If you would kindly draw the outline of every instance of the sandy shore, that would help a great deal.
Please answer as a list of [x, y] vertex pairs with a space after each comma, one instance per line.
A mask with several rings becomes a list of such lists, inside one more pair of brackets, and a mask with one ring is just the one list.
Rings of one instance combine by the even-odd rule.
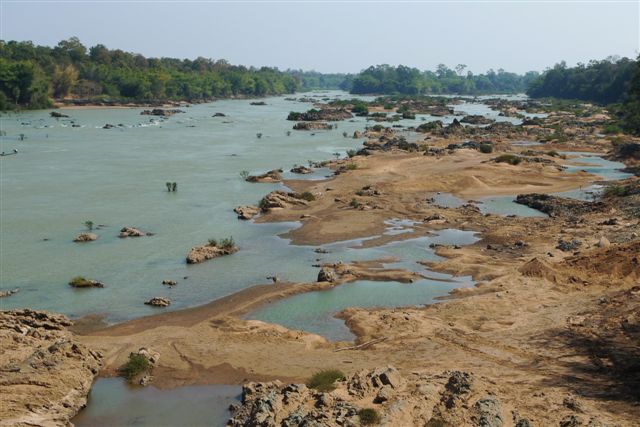
[[[295, 191], [311, 191], [317, 199], [307, 205], [272, 210], [257, 221], [302, 221], [303, 226], [286, 234], [296, 244], [317, 244], [382, 235], [385, 220], [396, 218], [418, 220], [413, 233], [368, 240], [367, 245], [420, 236], [446, 227], [478, 231], [481, 241], [465, 247], [439, 247], [436, 252], [447, 260], [429, 264], [432, 269], [458, 275], [472, 275], [478, 286], [454, 291], [447, 299], [425, 308], [366, 309], [350, 308], [337, 314], [357, 336], [357, 343], [384, 339], [362, 350], [334, 351], [351, 344], [329, 342], [320, 336], [257, 321], [244, 320], [239, 317], [257, 307], [302, 292], [316, 291], [335, 286], [328, 283], [258, 285], [201, 307], [139, 319], [99, 330], [85, 329], [79, 341], [105, 354], [105, 375], [112, 375], [131, 353], [145, 346], [162, 354], [153, 373], [157, 387], [172, 387], [186, 384], [229, 383], [264, 380], [303, 381], [319, 369], [339, 368], [347, 373], [392, 364], [403, 373], [437, 374], [451, 369], [469, 371], [487, 383], [507, 408], [516, 409], [538, 425], [558, 425], [558, 420], [577, 412], [566, 404], [567, 396], [579, 396], [581, 418], [597, 417], [601, 422], [630, 427], [640, 415], [632, 389], [637, 386], [635, 376], [624, 376], [625, 366], [632, 366], [639, 344], [620, 332], [620, 318], [636, 326], [639, 291], [634, 290], [640, 279], [640, 223], [616, 202], [552, 218], [515, 218], [481, 214], [473, 205], [452, 209], [437, 206], [427, 200], [433, 192], [443, 191], [464, 198], [525, 193], [552, 193], [578, 188], [600, 178], [584, 172], [568, 174], [559, 167], [567, 161], [552, 157], [545, 163], [524, 162], [515, 166], [490, 161], [496, 154], [482, 154], [474, 150], [461, 150], [439, 157], [399, 151], [386, 152], [339, 162], [335, 166], [353, 163], [358, 166], [326, 181], [290, 181], [286, 184]], [[344, 282], [357, 277], [400, 278], [407, 271], [382, 272], [374, 262], [335, 267], [344, 273]], [[565, 252], [557, 248], [558, 239], [581, 241], [578, 250]], [[603, 144], [583, 147], [602, 152]], [[563, 149], [580, 149], [579, 142]], [[609, 245], [598, 244], [604, 235]], [[601, 317], [608, 310], [616, 315]]]

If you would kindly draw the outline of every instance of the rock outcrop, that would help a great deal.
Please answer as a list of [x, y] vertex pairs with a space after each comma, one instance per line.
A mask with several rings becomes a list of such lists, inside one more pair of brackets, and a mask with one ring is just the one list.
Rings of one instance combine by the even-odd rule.
[[123, 227], [120, 231], [119, 237], [121, 238], [132, 237], [140, 237], [145, 236], [148, 234], [136, 228], [130, 227]]
[[260, 175], [250, 175], [245, 179], [247, 182], [258, 183], [263, 183], [282, 182], [282, 175], [283, 169], [275, 169]]
[[234, 246], [230, 247], [220, 247], [210, 244], [199, 246], [193, 247], [189, 252], [186, 258], [186, 262], [189, 264], [194, 264], [199, 263], [222, 256], [229, 255], [234, 253], [238, 251], [238, 248]]
[[466, 123], [476, 125], [481, 125], [490, 124], [494, 122], [495, 120], [486, 117], [481, 115], [466, 115], [459, 121], [462, 123]]
[[239, 206], [234, 209], [234, 211], [237, 215], [239, 220], [240, 219], [245, 220], [249, 220], [256, 216], [260, 212], [260, 208], [253, 206], [248, 205], [246, 206]]
[[163, 297], [154, 297], [144, 303], [147, 305], [149, 305], [157, 307], [167, 307], [171, 304], [171, 300], [169, 298]]
[[297, 122], [293, 127], [294, 130], [325, 130], [332, 129], [333, 126], [325, 122]]
[[566, 216], [579, 216], [590, 212], [594, 212], [602, 209], [604, 205], [600, 202], [591, 202], [565, 198], [554, 196], [547, 194], [532, 193], [530, 194], [521, 194], [517, 196], [515, 202], [535, 209], [547, 214], [551, 217]]
[[166, 109], [154, 108], [156, 109], [149, 110], [145, 110], [140, 113], [142, 115], [148, 115], [159, 116], [168, 117], [178, 113], [184, 113], [184, 111], [177, 109]]
[[88, 394], [93, 381], [102, 365], [102, 355], [77, 342], [71, 332], [66, 329], [73, 323], [64, 316], [41, 311], [24, 309], [0, 312], [0, 378], [0, 394], [2, 401], [0, 405], [0, 426], [41, 426], [68, 425], [70, 420], [86, 403]]
[[380, 417], [380, 424], [392, 426], [399, 425], [455, 426], [468, 425], [490, 427], [500, 427], [505, 424], [506, 414], [498, 397], [490, 392], [491, 386], [465, 372], [454, 371], [436, 375], [414, 373], [405, 378], [392, 365], [381, 368], [360, 371], [334, 383], [336, 390], [329, 392], [318, 391], [301, 384], [285, 385], [278, 381], [263, 383], [248, 383], [243, 388], [241, 404], [231, 406], [232, 416], [227, 425], [232, 427], [251, 426], [324, 426], [332, 427], [364, 425], [364, 415], [374, 413]]
[[75, 237], [73, 241], [76, 242], [88, 242], [97, 240], [98, 236], [94, 233], [84, 232], [86, 233], [81, 233]]
[[263, 212], [267, 212], [272, 209], [283, 208], [294, 206], [304, 206], [308, 204], [308, 202], [300, 197], [295, 193], [290, 193], [282, 191], [273, 191], [265, 196], [260, 203], [260, 207]]
[[314, 171], [310, 168], [306, 167], [302, 165], [297, 165], [299, 166], [294, 166], [290, 171], [290, 172], [298, 174], [309, 174], [313, 172]]

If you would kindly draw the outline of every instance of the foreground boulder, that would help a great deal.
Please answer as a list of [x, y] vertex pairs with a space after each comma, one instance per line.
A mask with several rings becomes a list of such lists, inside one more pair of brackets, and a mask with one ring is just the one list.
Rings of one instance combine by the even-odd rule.
[[189, 252], [186, 258], [186, 262], [189, 264], [194, 264], [199, 263], [222, 256], [229, 255], [234, 253], [238, 251], [238, 248], [235, 246], [231, 246], [219, 247], [210, 243], [205, 245], [193, 247]]
[[66, 329], [73, 323], [64, 316], [43, 311], [23, 310], [0, 311], [0, 394], [2, 402], [0, 406], [0, 425], [13, 426], [40, 426], [69, 425], [70, 419], [86, 404], [89, 391], [94, 379], [102, 365], [102, 355], [77, 342], [74, 335]]
[[260, 211], [259, 207], [253, 206], [248, 205], [246, 206], [239, 206], [234, 209], [234, 212], [238, 215], [238, 219], [247, 220], [249, 220], [256, 216]]

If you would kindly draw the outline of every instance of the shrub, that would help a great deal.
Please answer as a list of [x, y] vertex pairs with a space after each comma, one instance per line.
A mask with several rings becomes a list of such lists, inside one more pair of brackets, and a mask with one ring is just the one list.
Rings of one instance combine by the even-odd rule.
[[87, 229], [87, 230], [92, 231], [94, 226], [94, 225], [93, 221], [89, 220], [87, 221], [85, 221], [84, 224]]
[[493, 145], [489, 143], [482, 143], [479, 148], [480, 152], [488, 154], [493, 152]]
[[356, 170], [358, 167], [359, 166], [355, 163], [350, 163], [346, 166], [347, 170]]
[[392, 110], [394, 107], [395, 106], [391, 103], [385, 103], [383, 107], [386, 110]]
[[355, 149], [348, 149], [346, 153], [349, 158], [356, 156], [357, 152]]
[[225, 249], [233, 249], [231, 248], [235, 247], [235, 242], [232, 236], [230, 236], [230, 237], [222, 239], [219, 243], [219, 247]]
[[617, 125], [615, 124], [607, 124], [603, 129], [603, 133], [606, 134], [618, 134], [623, 133], [622, 129]]
[[366, 104], [362, 103], [357, 103], [359, 104], [355, 104], [351, 110], [354, 113], [358, 115], [367, 115], [368, 113], [368, 108]]
[[120, 367], [118, 370], [120, 374], [129, 380], [133, 379], [139, 375], [148, 371], [151, 366], [149, 360], [144, 356], [139, 354], [131, 353], [127, 362], [127, 363]]
[[371, 129], [376, 132], [380, 132], [384, 130], [384, 126], [377, 124], [378, 125], [374, 125]]
[[381, 420], [380, 416], [376, 410], [372, 408], [363, 408], [358, 411], [358, 416], [359, 414], [361, 425], [372, 425], [379, 424]]
[[295, 193], [294, 196], [299, 199], [302, 199], [308, 201], [312, 201], [316, 200], [316, 198], [311, 192], [307, 191], [300, 193]]
[[247, 179], [250, 174], [249, 171], [245, 170], [241, 170], [243, 171], [239, 171], [241, 172], [239, 173], [241, 177], [245, 180]]
[[312, 388], [322, 392], [326, 392], [331, 391], [335, 389], [335, 381], [343, 379], [344, 375], [341, 371], [337, 370], [324, 370], [314, 374], [308, 381], [306, 385], [310, 388]]
[[353, 198], [352, 199], [350, 203], [350, 206], [354, 208], [359, 208], [361, 206], [357, 199]]
[[258, 206], [263, 211], [267, 209], [268, 202], [265, 196], [259, 201]]
[[216, 239], [212, 238], [208, 239], [208, 245], [211, 246], [218, 246], [218, 243]]
[[495, 158], [494, 161], [497, 163], [507, 163], [513, 165], [517, 165], [523, 160], [520, 157], [512, 154], [504, 154]]

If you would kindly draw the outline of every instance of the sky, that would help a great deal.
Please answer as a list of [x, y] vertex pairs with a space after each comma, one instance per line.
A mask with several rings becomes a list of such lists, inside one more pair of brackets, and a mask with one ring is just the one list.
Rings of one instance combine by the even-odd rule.
[[381, 64], [402, 65], [433, 70], [440, 62], [452, 67], [462, 63], [475, 73], [501, 68], [512, 72], [541, 71], [564, 59], [569, 65], [614, 55], [636, 57], [640, 49], [640, 0], [622, 1], [555, 1], [551, 0], [513, 1], [339, 1], [335, 0], [315, 1], [108, 1], [0, 0], [0, 38], [4, 40], [30, 40], [37, 44], [54, 46], [61, 40], [76, 36], [88, 47], [100, 43], [109, 47], [156, 57], [195, 58], [199, 56], [216, 59], [225, 59], [234, 64], [336, 72], [357, 72], [371, 65]]

